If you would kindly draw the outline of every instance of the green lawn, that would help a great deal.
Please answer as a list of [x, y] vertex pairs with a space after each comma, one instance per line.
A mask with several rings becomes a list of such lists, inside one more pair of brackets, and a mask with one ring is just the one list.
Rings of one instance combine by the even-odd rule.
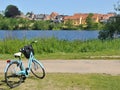
[[[120, 74], [119, 76], [115, 76], [103, 74], [79, 74], [57, 73], [49, 73], [49, 74], [47, 73], [45, 78], [42, 80], [40, 80], [36, 78], [31, 75], [30, 77], [26, 79], [25, 83], [23, 83], [19, 86], [11, 90], [120, 90]], [[9, 90], [9, 88], [4, 82], [0, 82], [0, 90]], [[0, 75], [0, 80], [3, 80], [3, 74]]]
[[[116, 59], [120, 59], [120, 56], [116, 54], [115, 56], [115, 54], [111, 55], [107, 54], [103, 55], [105, 54], [101, 52], [102, 53], [56, 53], [42, 54], [35, 54], [36, 59], [43, 60], [52, 60], [50, 59], [55, 60], [59, 59], [63, 60], [61, 59], [66, 60], [71, 60], [75, 59], [73, 60], [78, 59], [91, 59], [89, 60], [93, 59], [97, 59], [95, 60], [100, 59], [104, 60], [102, 59], [106, 60], [105, 59], [109, 60], [112, 59], [112, 60]], [[15, 59], [13, 54], [0, 54], [0, 60], [2, 60]], [[22, 58], [23, 60], [27, 59], [24, 57], [24, 54]]]
[[[113, 58], [117, 59], [115, 58], [120, 59], [120, 43], [120, 39], [116, 39], [103, 41], [97, 40], [79, 41], [80, 40], [71, 41], [63, 40], [59, 40], [55, 38], [50, 38], [46, 39], [35, 39], [38, 40], [38, 43], [33, 44], [33, 46], [35, 53], [35, 57], [38, 59], [70, 59], [90, 59], [92, 56], [92, 59], [99, 59], [103, 58], [108, 59], [106, 58], [114, 59], [111, 57], [106, 57], [107, 56], [119, 56], [119, 57], [115, 57]], [[13, 58], [13, 54], [19, 51], [19, 49], [23, 47], [25, 45], [29, 44], [29, 43], [34, 40], [30, 40], [22, 39], [24, 40], [14, 39], [6, 39], [4, 40], [0, 40], [0, 59], [9, 59]], [[100, 57], [102, 56], [106, 56], [104, 57]]]

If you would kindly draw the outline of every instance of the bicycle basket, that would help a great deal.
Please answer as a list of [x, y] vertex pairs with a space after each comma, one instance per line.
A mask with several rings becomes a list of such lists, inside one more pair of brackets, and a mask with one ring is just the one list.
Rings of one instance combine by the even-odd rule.
[[34, 56], [34, 51], [32, 45], [27, 45], [29, 46], [24, 46], [21, 50], [21, 51], [24, 55], [26, 58], [30, 58], [30, 53], [32, 52]]

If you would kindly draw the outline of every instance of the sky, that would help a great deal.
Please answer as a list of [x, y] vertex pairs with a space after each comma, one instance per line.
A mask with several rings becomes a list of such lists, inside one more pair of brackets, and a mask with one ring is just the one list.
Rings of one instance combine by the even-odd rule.
[[114, 8], [114, 4], [116, 4], [118, 0], [0, 0], [0, 11], [5, 10], [8, 5], [13, 5], [17, 6], [19, 10], [25, 14], [28, 12], [32, 12], [36, 14], [51, 14], [51, 12], [56, 12], [63, 15], [73, 15], [75, 13], [98, 13], [105, 14], [111, 12], [115, 12]]

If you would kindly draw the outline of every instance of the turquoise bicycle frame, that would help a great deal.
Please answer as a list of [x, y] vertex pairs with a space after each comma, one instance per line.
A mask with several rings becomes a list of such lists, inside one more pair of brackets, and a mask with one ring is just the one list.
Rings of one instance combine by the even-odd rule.
[[32, 63], [34, 61], [38, 62], [41, 66], [43, 68], [45, 67], [41, 64], [43, 63], [41, 63], [37, 60], [35, 59], [33, 53], [31, 51], [30, 56], [29, 60], [28, 58], [29, 61], [28, 62], [28, 67], [26, 69], [24, 66], [20, 57], [19, 60], [7, 60], [7, 65], [4, 72], [6, 73], [8, 66], [13, 63], [16, 62], [18, 63], [18, 67], [22, 68], [21, 69], [21, 71], [15, 72], [17, 76], [18, 75], [23, 75], [27, 77], [28, 77], [31, 69]]

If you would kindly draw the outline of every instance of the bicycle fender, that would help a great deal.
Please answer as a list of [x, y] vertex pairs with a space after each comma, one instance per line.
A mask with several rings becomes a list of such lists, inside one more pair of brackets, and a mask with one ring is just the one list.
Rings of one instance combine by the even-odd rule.
[[8, 62], [5, 68], [4, 72], [5, 74], [9, 65], [15, 62], [19, 63], [19, 61], [17, 60], [10, 60], [9, 64]]

